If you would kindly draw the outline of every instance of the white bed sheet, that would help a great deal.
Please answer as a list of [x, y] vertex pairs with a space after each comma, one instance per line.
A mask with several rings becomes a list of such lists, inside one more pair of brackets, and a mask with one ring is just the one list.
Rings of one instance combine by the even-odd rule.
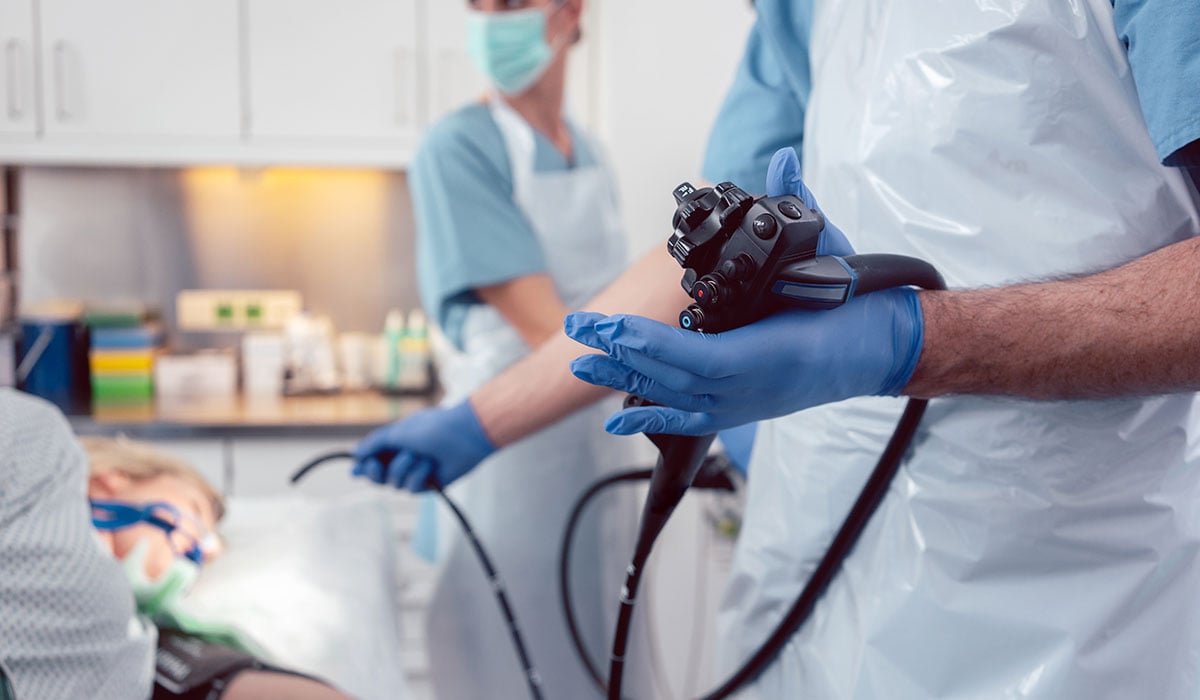
[[272, 663], [321, 677], [361, 700], [402, 700], [410, 697], [402, 672], [395, 540], [392, 514], [385, 498], [371, 495], [332, 499], [289, 494], [273, 497], [230, 499], [227, 515], [220, 528], [227, 549], [224, 554], [207, 565], [187, 601], [187, 609], [206, 620], [234, 625], [269, 654]]

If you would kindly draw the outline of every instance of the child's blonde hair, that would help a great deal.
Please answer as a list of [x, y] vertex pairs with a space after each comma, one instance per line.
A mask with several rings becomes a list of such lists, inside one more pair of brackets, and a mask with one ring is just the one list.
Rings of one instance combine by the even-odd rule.
[[147, 444], [122, 438], [89, 437], [79, 439], [89, 458], [89, 471], [91, 475], [116, 472], [135, 480], [149, 479], [161, 476], [171, 476], [197, 486], [210, 502], [216, 519], [220, 521], [225, 511], [224, 497], [188, 463], [165, 453]]

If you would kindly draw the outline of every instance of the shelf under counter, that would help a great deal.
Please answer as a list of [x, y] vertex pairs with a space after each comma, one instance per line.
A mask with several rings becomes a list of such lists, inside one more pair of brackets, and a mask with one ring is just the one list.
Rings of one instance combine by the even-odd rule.
[[358, 438], [375, 428], [434, 405], [436, 397], [427, 395], [391, 396], [373, 392], [338, 393], [340, 394], [275, 397], [250, 397], [246, 396], [164, 400], [135, 404], [95, 404], [89, 414], [69, 415], [72, 428], [80, 435], [123, 435], [135, 439], [172, 439], [229, 437], [302, 438]]

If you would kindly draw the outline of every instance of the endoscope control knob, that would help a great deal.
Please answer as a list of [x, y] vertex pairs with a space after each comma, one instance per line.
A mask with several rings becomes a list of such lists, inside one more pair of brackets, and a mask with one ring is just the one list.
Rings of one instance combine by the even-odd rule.
[[692, 266], [691, 256], [697, 246], [685, 236], [677, 234], [672, 236], [668, 243], [668, 251], [677, 262], [683, 267], [687, 268]]
[[698, 331], [702, 329], [705, 321], [705, 315], [702, 309], [695, 305], [691, 305], [680, 314], [679, 319], [680, 327], [686, 330]]
[[734, 185], [723, 192], [720, 201], [721, 212], [720, 219], [722, 225], [739, 225], [754, 203], [754, 198]]
[[695, 200], [687, 201], [680, 205], [678, 212], [679, 219], [676, 227], [681, 233], [686, 234], [690, 233], [707, 218], [711, 210], [703, 205], [702, 200]]

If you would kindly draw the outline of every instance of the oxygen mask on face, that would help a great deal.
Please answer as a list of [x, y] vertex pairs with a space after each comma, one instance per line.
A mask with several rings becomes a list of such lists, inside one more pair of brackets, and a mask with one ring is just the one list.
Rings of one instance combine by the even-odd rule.
[[216, 536], [205, 528], [196, 517], [184, 513], [171, 504], [166, 502], [134, 503], [115, 501], [93, 500], [91, 504], [93, 523], [98, 530], [111, 532], [143, 524], [149, 525], [161, 531], [174, 555], [166, 570], [153, 578], [148, 574], [148, 561], [152, 544], [149, 536], [143, 536], [120, 562], [132, 589], [140, 612], [152, 617], [172, 606], [187, 593], [196, 579], [207, 552], [215, 551], [217, 544]]
[[153, 579], [148, 575], [146, 561], [150, 546], [149, 538], [142, 538], [120, 563], [131, 586], [139, 612], [152, 618], [167, 610], [171, 609], [188, 593], [198, 577], [200, 567], [197, 563], [186, 557], [175, 556], [166, 570]]

